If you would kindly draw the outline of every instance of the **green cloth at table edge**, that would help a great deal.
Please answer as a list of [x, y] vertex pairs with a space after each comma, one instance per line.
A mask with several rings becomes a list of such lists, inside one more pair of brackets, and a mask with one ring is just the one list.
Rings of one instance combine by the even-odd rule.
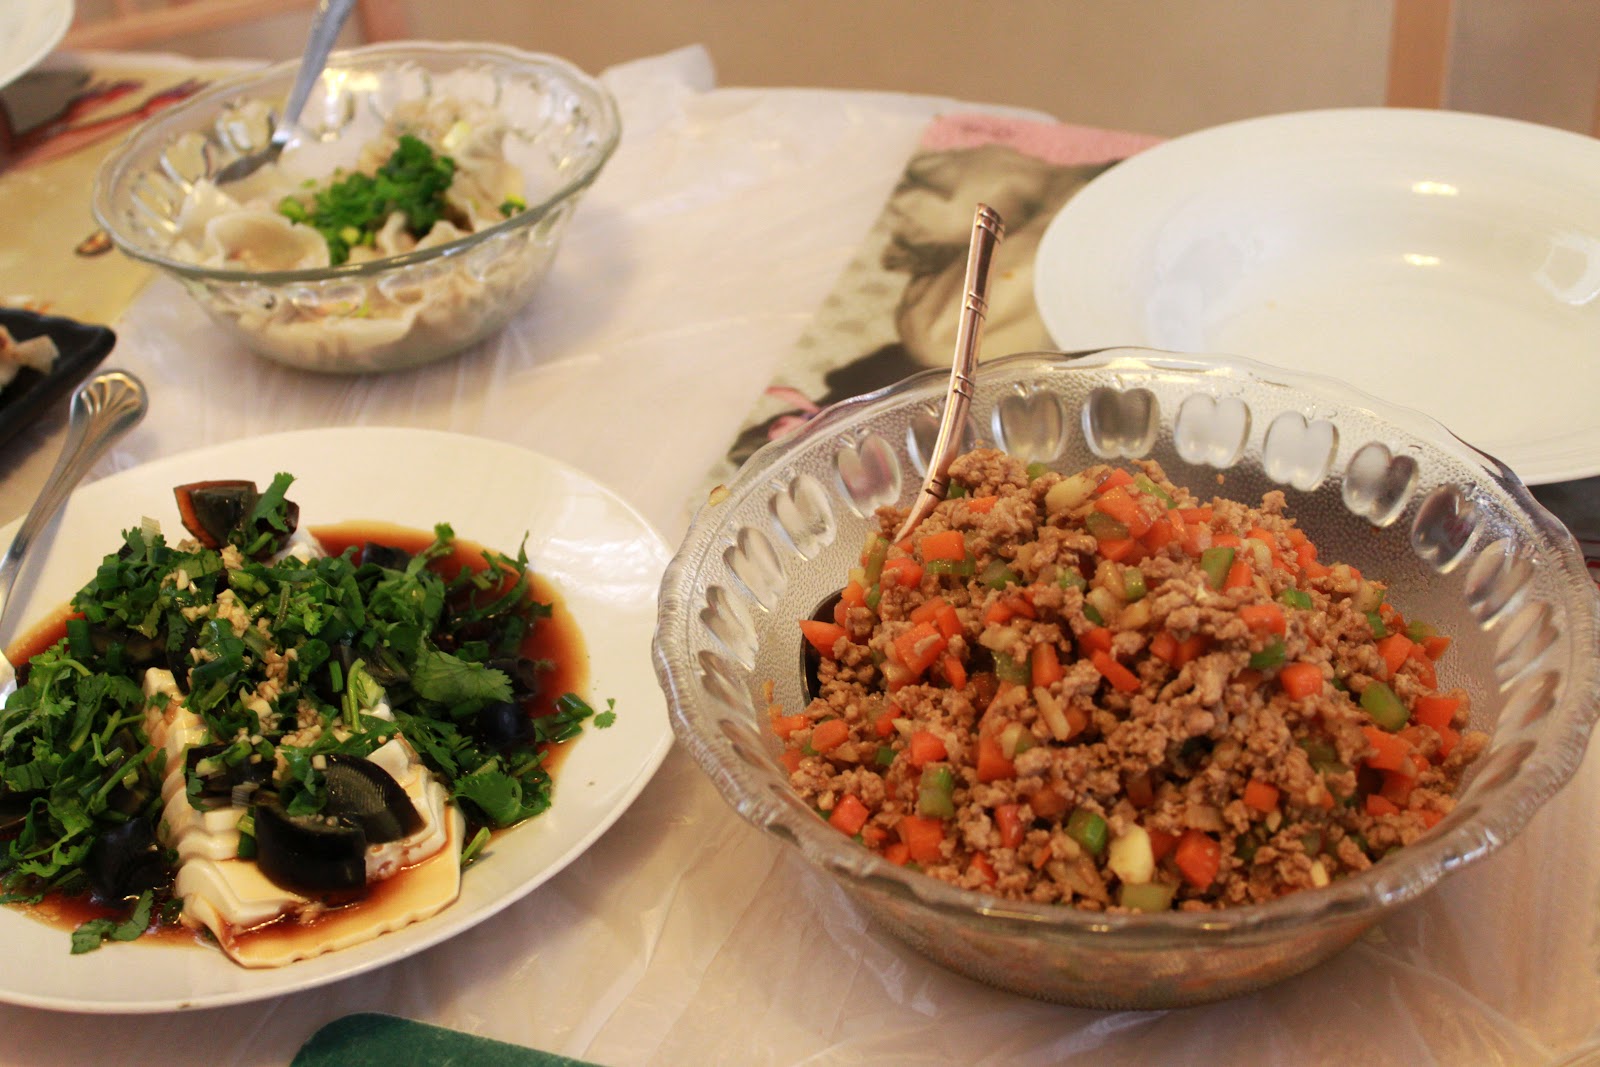
[[411, 1064], [446, 1065], [453, 1067], [596, 1067], [591, 1063], [395, 1016], [378, 1013], [356, 1013], [336, 1020], [320, 1028], [297, 1053], [290, 1067], [399, 1067]]

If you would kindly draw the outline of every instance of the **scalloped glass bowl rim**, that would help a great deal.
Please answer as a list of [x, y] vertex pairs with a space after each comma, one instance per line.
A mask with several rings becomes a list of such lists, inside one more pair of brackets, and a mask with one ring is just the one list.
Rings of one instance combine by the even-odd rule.
[[[754, 787], [759, 772], [741, 761], [721, 732], [695, 729], [703, 713], [693, 677], [677, 674], [666, 648], [684, 648], [688, 622], [682, 609], [688, 573], [721, 541], [704, 533], [721, 525], [698, 515], [663, 579], [655, 644], [656, 674], [668, 696], [674, 730], [726, 799], [746, 820], [796, 846], [806, 858], [856, 891], [887, 892], [955, 919], [977, 919], [1021, 933], [1119, 937], [1132, 943], [1261, 935], [1377, 916], [1423, 895], [1451, 872], [1485, 856], [1512, 839], [1577, 770], [1600, 707], [1600, 658], [1589, 658], [1583, 676], [1569, 678], [1563, 701], [1551, 715], [1540, 761], [1535, 756], [1519, 771], [1515, 788], [1456, 825], [1448, 823], [1367, 871], [1337, 879], [1325, 887], [1260, 903], [1200, 912], [1172, 912], [1155, 915], [1094, 912], [1058, 905], [1009, 900], [966, 889], [898, 867], [839, 834], [803, 805], [797, 794]], [[1188, 372], [1223, 381], [1242, 379], [1292, 388], [1356, 404], [1462, 460], [1508, 491], [1537, 529], [1570, 540], [1564, 526], [1541, 507], [1507, 466], [1466, 444], [1427, 414], [1379, 399], [1329, 377], [1283, 370], [1243, 357], [1185, 355], [1133, 346], [1068, 353], [1028, 352], [984, 360], [979, 373], [1013, 369], [1030, 363], [1050, 372], [1119, 369], [1132, 373]], [[788, 438], [766, 444], [752, 456], [729, 486], [729, 501], [773, 478], [790, 451], [833, 431], [863, 411], [917, 393], [939, 400], [950, 372], [931, 368], [880, 390], [833, 404]], [[1575, 550], [1553, 564], [1576, 569], [1592, 594], [1593, 584]], [[1600, 628], [1600, 596], [1589, 607], [1590, 637]]]
[[211, 268], [171, 258], [150, 249], [118, 227], [111, 201], [113, 187], [121, 180], [136, 148], [158, 134], [185, 132], [185, 122], [197, 113], [276, 79], [286, 79], [299, 64], [296, 59], [230, 78], [159, 114], [134, 129], [98, 169], [91, 204], [95, 218], [125, 254], [188, 278], [218, 282], [278, 285], [371, 277], [395, 269], [459, 255], [497, 236], [537, 223], [555, 208], [592, 184], [620, 142], [621, 124], [615, 99], [602, 83], [560, 57], [495, 44], [402, 42], [373, 45], [335, 52], [327, 63], [331, 69], [382, 61], [396, 62], [415, 57], [457, 57], [465, 63], [482, 56], [555, 71], [599, 101], [609, 134], [578, 174], [549, 197], [490, 227], [440, 245], [383, 258], [336, 266], [265, 272]]

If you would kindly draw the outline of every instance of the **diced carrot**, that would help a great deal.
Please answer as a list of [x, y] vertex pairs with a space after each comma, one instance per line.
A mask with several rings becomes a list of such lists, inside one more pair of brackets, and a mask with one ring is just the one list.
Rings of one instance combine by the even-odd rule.
[[1409, 637], [1403, 631], [1388, 635], [1377, 642], [1377, 650], [1384, 661], [1388, 678], [1393, 678], [1406, 659], [1413, 645]]
[[780, 760], [788, 773], [792, 775], [797, 772], [804, 757], [802, 751], [797, 748], [787, 748], [781, 753]]
[[1242, 794], [1242, 800], [1248, 806], [1265, 814], [1277, 809], [1281, 792], [1277, 787], [1259, 779], [1252, 778], [1246, 785]]
[[1136, 808], [1143, 809], [1153, 804], [1155, 799], [1154, 788], [1148, 772], [1137, 772], [1127, 774], [1123, 781], [1123, 790], [1129, 801]]
[[869, 825], [865, 825], [859, 831], [863, 844], [872, 849], [879, 849], [888, 838], [888, 832], [880, 827]]
[[981, 497], [975, 497], [967, 499], [967, 505], [970, 510], [979, 514], [987, 514], [999, 500], [995, 494]]
[[906, 556], [895, 556], [886, 560], [883, 565], [881, 581], [886, 584], [891, 580], [902, 587], [911, 588], [920, 584], [924, 571], [923, 566], [914, 559]]
[[1416, 782], [1416, 776], [1395, 771], [1384, 771], [1383, 776], [1383, 783], [1379, 794], [1399, 807], [1404, 807]]
[[944, 838], [944, 827], [939, 819], [908, 814], [902, 816], [896, 827], [898, 836], [907, 847], [909, 858], [919, 863], [935, 863], [942, 857], [940, 847]]
[[1127, 470], [1120, 468], [1115, 468], [1096, 486], [1095, 493], [1104, 494], [1116, 489], [1133, 484], [1135, 478]]
[[948, 758], [947, 748], [943, 740], [936, 735], [926, 730], [919, 730], [912, 733], [908, 742], [908, 757], [912, 765], [919, 768], [930, 762], [942, 761]]
[[964, 535], [958, 530], [950, 530], [922, 535], [918, 542], [918, 552], [924, 562], [935, 560], [944, 560], [954, 562], [960, 562], [966, 559], [966, 547]]
[[1112, 646], [1112, 633], [1107, 627], [1094, 627], [1079, 635], [1078, 642], [1083, 654], [1087, 655], [1097, 652], [1109, 652]]
[[1180, 509], [1180, 515], [1186, 523], [1194, 523], [1209, 524], [1213, 519], [1213, 510], [1211, 506], [1196, 507]]
[[917, 624], [894, 640], [890, 646], [897, 661], [914, 675], [919, 675], [940, 658], [945, 650], [948, 641], [932, 623], [924, 622]]
[[808, 619], [800, 621], [799, 625], [805, 638], [825, 658], [835, 658], [835, 646], [840, 639], [848, 640], [848, 633], [842, 625], [825, 621]]
[[1053, 786], [1046, 784], [1027, 794], [1028, 803], [1034, 817], [1042, 819], [1055, 819], [1066, 813], [1068, 804], [1066, 796]]
[[1236, 534], [1230, 532], [1214, 533], [1212, 540], [1213, 547], [1231, 547], [1238, 548], [1242, 546], [1242, 539]]
[[1291, 526], [1285, 532], [1285, 536], [1291, 547], [1296, 549], [1310, 543], [1308, 538], [1304, 531], [1297, 527]]
[[1208, 889], [1220, 870], [1222, 848], [1219, 841], [1200, 830], [1191, 828], [1186, 831], [1179, 840], [1174, 853], [1174, 861], [1185, 880], [1198, 889]]
[[1137, 676], [1125, 666], [1114, 660], [1108, 652], [1096, 651], [1091, 657], [1094, 667], [1118, 690], [1124, 692], [1134, 692], [1140, 689], [1142, 684]]
[[1053, 643], [1046, 641], [1034, 646], [1031, 653], [1031, 679], [1033, 687], [1048, 687], [1063, 677], [1064, 672], [1059, 661], [1057, 650]]
[[1435, 754], [1437, 759], [1441, 762], [1448, 757], [1460, 739], [1460, 733], [1451, 727], [1446, 726], [1437, 729], [1440, 736], [1440, 744]]
[[1412, 767], [1410, 760], [1412, 750], [1410, 745], [1402, 738], [1374, 726], [1362, 726], [1362, 732], [1375, 752], [1362, 760], [1365, 765], [1379, 770], [1394, 771], [1405, 771]]
[[1300, 699], [1321, 693], [1324, 682], [1322, 671], [1316, 664], [1301, 661], [1284, 665], [1278, 672], [1278, 680], [1285, 693], [1292, 699]]
[[1370, 816], [1379, 817], [1399, 814], [1400, 809], [1396, 804], [1380, 794], [1368, 794], [1365, 799], [1365, 812]]
[[963, 629], [956, 609], [944, 597], [934, 597], [917, 606], [908, 617], [914, 622], [932, 622], [945, 638], [953, 637]]
[[994, 818], [1001, 846], [1015, 849], [1023, 842], [1024, 830], [1020, 813], [1020, 804], [1008, 803], [995, 807]]
[[1112, 562], [1132, 562], [1141, 546], [1138, 542], [1131, 538], [1116, 538], [1097, 541], [1097, 553], [1103, 558]]
[[898, 705], [891, 702], [885, 705], [883, 709], [873, 721], [874, 732], [880, 737], [888, 737], [896, 732], [892, 721], [903, 714], [902, 710]]
[[966, 668], [956, 656], [947, 652], [941, 657], [940, 664], [948, 684], [952, 689], [961, 690], [966, 688], [968, 678]]
[[1151, 524], [1149, 530], [1140, 538], [1146, 549], [1153, 553], [1159, 552], [1169, 544], [1178, 539], [1179, 534], [1168, 517], [1162, 516], [1155, 519]]
[[824, 753], [836, 748], [849, 738], [849, 726], [844, 719], [830, 719], [818, 723], [813, 729], [810, 743], [813, 750], [819, 753]]
[[851, 608], [866, 606], [867, 591], [860, 581], [850, 580], [841, 593], [841, 602]]
[[1154, 829], [1147, 828], [1147, 834], [1150, 840], [1153, 858], [1158, 862], [1170, 855], [1180, 840], [1178, 835]]
[[1265, 678], [1261, 670], [1248, 667], [1239, 671], [1231, 677], [1231, 682], [1244, 686], [1249, 690], [1253, 690], [1259, 687]]
[[887, 845], [882, 852], [887, 861], [897, 866], [904, 866], [911, 860], [909, 848], [904, 841], [897, 841]]
[[1427, 694], [1416, 697], [1412, 709], [1412, 717], [1414, 721], [1438, 730], [1448, 728], [1452, 723], [1461, 702], [1460, 698], [1435, 694]]
[[1180, 642], [1177, 658], [1173, 663], [1175, 667], [1180, 668], [1204, 653], [1209, 647], [1209, 638], [1200, 634], [1194, 634]]
[[1149, 649], [1152, 655], [1170, 665], [1174, 664], [1179, 652], [1179, 642], [1169, 631], [1163, 630], [1150, 640]]
[[1231, 565], [1223, 585], [1223, 590], [1229, 590], [1247, 587], [1254, 583], [1254, 576], [1249, 564], [1242, 559], [1236, 558]]
[[1434, 635], [1424, 638], [1422, 645], [1424, 652], [1429, 659], [1437, 661], [1449, 648], [1452, 641], [1451, 637]]
[[990, 735], [984, 734], [979, 736], [976, 769], [978, 780], [984, 783], [1015, 777], [1015, 767], [1013, 761], [1004, 756], [998, 740]]
[[1430, 809], [1424, 809], [1417, 812], [1426, 827], [1430, 829], [1437, 825], [1444, 817], [1443, 813]]
[[1273, 633], [1281, 636], [1286, 633], [1286, 618], [1281, 605], [1269, 602], [1257, 604], [1247, 604], [1240, 607], [1239, 616], [1249, 629], [1261, 632]]
[[1130, 536], [1134, 538], [1142, 537], [1151, 528], [1152, 520], [1145, 512], [1136, 499], [1120, 486], [1106, 491], [1102, 485], [1101, 494], [1094, 504], [1094, 509], [1115, 519], [1126, 527]]
[[1407, 661], [1413, 665], [1413, 670], [1419, 682], [1428, 689], [1436, 689], [1438, 683], [1437, 674], [1433, 660], [1427, 656], [1421, 645], [1413, 643], [1407, 655]]
[[803, 713], [785, 716], [775, 716], [772, 720], [772, 725], [775, 733], [781, 738], [787, 739], [794, 732], [805, 727], [809, 721]]
[[1053, 857], [1053, 852], [1049, 842], [1045, 842], [1037, 850], [1033, 862], [1033, 866], [1035, 870], [1042, 870]]
[[994, 868], [987, 855], [981, 852], [975, 852], [972, 857], [969, 864], [971, 870], [977, 873], [986, 884], [992, 886], [996, 884], [998, 877]]
[[829, 824], [847, 836], [853, 836], [861, 831], [871, 814], [859, 798], [853, 794], [845, 794], [836, 803], [828, 819]]

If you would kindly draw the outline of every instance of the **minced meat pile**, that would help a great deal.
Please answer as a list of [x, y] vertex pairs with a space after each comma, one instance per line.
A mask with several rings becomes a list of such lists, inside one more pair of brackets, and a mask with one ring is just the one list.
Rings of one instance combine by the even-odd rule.
[[1270, 491], [1256, 508], [1221, 498], [1202, 503], [1147, 460], [1127, 469], [1099, 465], [1070, 476], [1028, 465], [995, 450], [977, 450], [954, 461], [950, 497], [902, 544], [889, 543], [905, 511], [886, 507], [831, 620], [800, 623], [818, 659], [813, 701], [798, 715], [770, 710], [793, 786], [835, 827], [888, 858], [958, 885], [1010, 898], [1109, 910], [1207, 909], [1267, 900], [1360, 870], [1427, 832], [1448, 812], [1463, 770], [1488, 743], [1485, 734], [1465, 729], [1468, 700], [1461, 689], [1439, 692], [1434, 664], [1450, 641], [1386, 603], [1384, 586], [1345, 564], [1319, 562], [1316, 547], [1284, 512], [1284, 494]]

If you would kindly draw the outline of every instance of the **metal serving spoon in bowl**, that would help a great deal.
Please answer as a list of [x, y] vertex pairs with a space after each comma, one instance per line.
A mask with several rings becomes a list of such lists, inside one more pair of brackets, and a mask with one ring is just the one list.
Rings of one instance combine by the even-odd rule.
[[293, 135], [312, 88], [323, 71], [338, 35], [349, 15], [355, 0], [320, 0], [314, 18], [300, 66], [283, 111], [266, 147], [234, 160], [219, 170], [213, 179], [218, 186], [241, 180], [280, 156]]
[[[898, 543], [908, 537], [948, 494], [950, 467], [961, 447], [965, 420], [974, 391], [978, 348], [988, 308], [986, 296], [994, 252], [1004, 235], [1003, 221], [994, 209], [980, 202], [975, 211], [964, 280], [963, 306], [959, 317], [951, 373], [939, 429], [922, 486], [893, 540]], [[807, 641], [802, 641], [802, 659], [808, 695], [814, 696], [821, 690], [817, 674], [821, 659]], [[831, 621], [842, 593], [837, 592], [824, 599], [811, 614], [812, 620]]]
[[[71, 401], [67, 436], [59, 458], [0, 561], [0, 639], [10, 634], [7, 624], [13, 599], [11, 595], [27, 553], [38, 536], [64, 504], [69, 494], [106, 450], [142, 420], [148, 408], [147, 392], [139, 379], [126, 371], [112, 370], [99, 373], [75, 390]], [[0, 704], [15, 688], [14, 667], [0, 651]]]

